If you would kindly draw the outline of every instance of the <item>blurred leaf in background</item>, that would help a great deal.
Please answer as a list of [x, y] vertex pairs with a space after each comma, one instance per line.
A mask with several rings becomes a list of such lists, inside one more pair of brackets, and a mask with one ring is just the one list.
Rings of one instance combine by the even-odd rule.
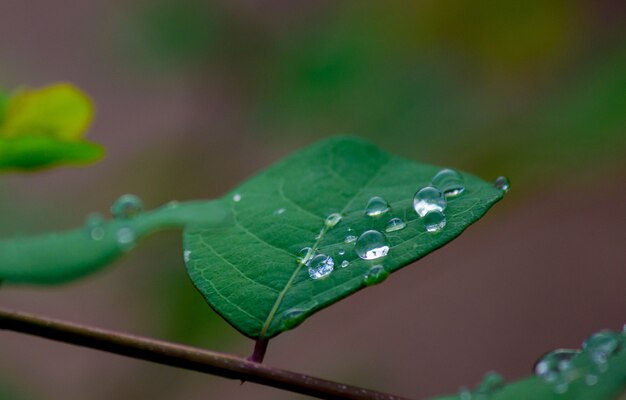
[[22, 89], [17, 91], [10, 97], [0, 95], [0, 170], [13, 169], [31, 170], [61, 164], [83, 164], [93, 162], [101, 158], [104, 152], [101, 146], [82, 139], [91, 122], [94, 112], [91, 100], [79, 89], [69, 84], [62, 83], [48, 86], [41, 89]]

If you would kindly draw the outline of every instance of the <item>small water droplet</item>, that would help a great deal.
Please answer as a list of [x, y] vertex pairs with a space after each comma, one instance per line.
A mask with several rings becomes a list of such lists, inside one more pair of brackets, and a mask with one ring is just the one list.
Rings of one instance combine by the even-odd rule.
[[342, 260], [341, 267], [343, 268], [347, 268], [345, 267], [349, 266], [349, 261], [345, 260], [343, 262]]
[[241, 194], [237, 194], [239, 193], [235, 194], [234, 194], [232, 198], [234, 202], [240, 202], [242, 198]]
[[331, 228], [332, 228], [340, 222], [342, 218], [341, 214], [337, 213], [332, 213], [326, 218], [325, 223], [326, 227]]
[[130, 194], [126, 194], [121, 196], [115, 201], [111, 207], [111, 213], [114, 219], [121, 220], [131, 219], [131, 218], [135, 217], [143, 211], [143, 204], [142, 200], [138, 197], [134, 195]]
[[315, 256], [307, 263], [309, 275], [312, 279], [320, 279], [326, 277], [333, 271], [334, 267], [334, 260], [330, 257], [324, 254], [319, 254]]
[[364, 275], [363, 282], [366, 286], [370, 286], [381, 282], [385, 280], [390, 274], [384, 269], [383, 265], [375, 265]]
[[353, 235], [350, 235], [346, 237], [344, 241], [346, 242], [344, 243], [352, 243], [356, 241], [357, 239], [357, 237]]
[[423, 217], [424, 224], [427, 232], [434, 233], [441, 231], [445, 226], [447, 221], [445, 216], [443, 212], [437, 211], [432, 211], [428, 213]]
[[185, 250], [184, 253], [184, 259], [185, 263], [188, 263], [190, 259], [191, 251], [189, 250]]
[[116, 233], [116, 241], [120, 249], [126, 251], [131, 249], [135, 245], [136, 237], [135, 232], [129, 227], [121, 227]]
[[380, 232], [374, 230], [370, 230], [363, 233], [357, 240], [355, 246], [355, 250], [360, 259], [371, 260], [386, 256], [389, 250], [389, 246], [386, 237]]
[[464, 180], [462, 175], [456, 171], [452, 169], [442, 169], [433, 177], [431, 181], [432, 185], [439, 189], [439, 190], [445, 194], [445, 197], [454, 197], [459, 195], [465, 190], [464, 184]]
[[388, 221], [387, 226], [386, 224], [385, 232], [392, 232], [401, 230], [405, 228], [406, 227], [406, 223], [399, 218], [392, 218], [392, 219]]
[[472, 395], [471, 391], [467, 388], [465, 387], [460, 388], [458, 395], [459, 399], [460, 400], [472, 400]]
[[604, 330], [594, 334], [584, 341], [582, 348], [587, 352], [588, 352], [594, 362], [600, 364], [606, 363], [609, 357], [614, 354], [619, 350], [621, 343], [621, 338], [619, 334], [608, 330]]
[[413, 202], [413, 208], [420, 217], [423, 217], [431, 211], [436, 211], [443, 212], [447, 206], [447, 202], [442, 191], [432, 186], [428, 186], [421, 189], [415, 194]]
[[285, 321], [284, 324], [286, 329], [291, 329], [298, 325], [303, 321], [301, 317], [304, 313], [304, 310], [300, 308], [294, 308], [286, 311], [283, 316]]
[[176, 208], [178, 208], [180, 206], [180, 202], [176, 200], [172, 200], [166, 204], [166, 207], [171, 209]]
[[495, 188], [496, 188], [505, 192], [508, 192], [510, 189], [510, 182], [508, 178], [504, 176], [499, 176], [501, 177], [496, 178], [493, 184]]
[[478, 390], [479, 393], [488, 394], [492, 394], [503, 387], [505, 383], [504, 379], [501, 375], [497, 373], [492, 371], [487, 373], [480, 384]]
[[93, 213], [88, 216], [85, 221], [84, 227], [87, 234], [92, 240], [98, 241], [103, 239], [105, 235], [105, 231], [104, 227], [105, 221], [102, 215], [97, 213]]
[[565, 349], [557, 349], [543, 356], [535, 365], [534, 369], [537, 376], [546, 382], [552, 383], [563, 380], [563, 373], [570, 370], [573, 366], [572, 361], [581, 352], [577, 350]]
[[300, 250], [296, 259], [297, 262], [301, 264], [307, 264], [312, 257], [313, 257], [314, 253], [313, 249], [309, 247], [305, 247]]
[[585, 382], [588, 386], [592, 386], [598, 383], [599, 379], [597, 375], [591, 374], [587, 374], [585, 377]]
[[274, 213], [276, 215], [282, 215], [286, 210], [286, 208], [279, 208], [281, 209], [277, 209]]
[[371, 217], [377, 217], [382, 215], [386, 213], [390, 210], [390, 207], [386, 200], [378, 196], [370, 198], [368, 202], [365, 210], [365, 214]]
[[339, 255], [343, 255], [345, 254], [345, 250], [344, 249], [340, 249], [338, 252]]

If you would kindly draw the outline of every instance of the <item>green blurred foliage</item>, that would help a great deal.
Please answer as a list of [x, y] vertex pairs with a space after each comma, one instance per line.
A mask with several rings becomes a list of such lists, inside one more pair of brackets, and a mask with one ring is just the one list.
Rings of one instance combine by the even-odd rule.
[[77, 88], [69, 84], [54, 84], [38, 90], [22, 89], [9, 96], [0, 96], [0, 170], [32, 170], [60, 164], [81, 164], [93, 162], [103, 156], [103, 148], [82, 139], [93, 118], [93, 106], [90, 99]]

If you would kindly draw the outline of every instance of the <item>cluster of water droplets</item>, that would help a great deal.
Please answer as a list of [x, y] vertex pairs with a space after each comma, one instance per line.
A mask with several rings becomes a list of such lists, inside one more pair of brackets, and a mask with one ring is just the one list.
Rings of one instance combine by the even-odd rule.
[[[121, 195], [111, 206], [111, 213], [114, 220], [118, 222], [128, 222], [143, 212], [143, 202], [139, 197], [129, 194]], [[85, 232], [90, 239], [96, 241], [102, 241], [107, 235], [107, 228], [105, 218], [101, 214], [95, 213], [89, 215], [85, 221], [84, 226]], [[135, 230], [129, 225], [123, 225], [113, 232], [114, 238], [119, 248], [124, 251], [130, 250], [135, 245], [137, 238]], [[169, 207], [176, 207], [177, 203], [168, 204]]]
[[427, 232], [434, 233], [441, 231], [445, 226], [447, 222], [445, 214], [449, 198], [453, 198], [462, 194], [465, 191], [463, 175], [452, 169], [441, 169], [431, 180], [431, 185], [422, 188], [416, 192], [413, 201], [413, 207], [415, 211], [422, 220], [425, 228]]
[[458, 394], [459, 400], [488, 400], [499, 390], [503, 387], [505, 382], [502, 376], [494, 372], [488, 372], [485, 376], [480, 384], [473, 390], [466, 388], [461, 388]]
[[600, 331], [592, 335], [583, 342], [582, 349], [557, 349], [546, 354], [535, 364], [534, 371], [537, 377], [553, 387], [554, 392], [561, 394], [566, 393], [572, 383], [581, 380], [588, 386], [592, 386], [598, 383], [602, 374], [608, 370], [611, 357], [621, 351], [626, 351], [626, 328], [620, 333], [607, 330]]

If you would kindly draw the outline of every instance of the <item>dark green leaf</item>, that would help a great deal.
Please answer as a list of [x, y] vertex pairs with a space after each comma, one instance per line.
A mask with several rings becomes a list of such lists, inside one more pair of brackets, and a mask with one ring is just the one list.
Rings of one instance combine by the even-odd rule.
[[[224, 198], [230, 202], [235, 218], [235, 224], [222, 228], [187, 227], [184, 238], [188, 271], [194, 283], [212, 307], [243, 334], [253, 338], [269, 338], [297, 325], [310, 315], [420, 258], [458, 236], [466, 227], [480, 218], [502, 195], [501, 191], [473, 176], [465, 174], [465, 192], [449, 201], [446, 212], [447, 225], [438, 233], [427, 233], [422, 219], [412, 209], [413, 194], [428, 184], [440, 168], [417, 163], [387, 154], [371, 144], [353, 138], [334, 138], [305, 149], [280, 162], [243, 184]], [[383, 231], [390, 217], [398, 217], [407, 222], [407, 228], [386, 234], [390, 248], [388, 256], [374, 260], [361, 260], [354, 251], [354, 243], [345, 243], [345, 237], [373, 229]], [[307, 246], [334, 259], [334, 271], [321, 280], [309, 277], [308, 267], [297, 261], [300, 251]], [[392, 205], [391, 212], [377, 218], [364, 215], [365, 204], [374, 196], [381, 196]], [[343, 218], [335, 227], [326, 229], [325, 220], [331, 213], [340, 213]], [[350, 262], [347, 267], [340, 266], [343, 260]]]
[[104, 153], [104, 149], [99, 145], [82, 140], [76, 141], [63, 141], [53, 138], [45, 136], [20, 136], [13, 138], [0, 138], [0, 170], [14, 169], [29, 170], [61, 164], [85, 164], [96, 161], [102, 157]]

